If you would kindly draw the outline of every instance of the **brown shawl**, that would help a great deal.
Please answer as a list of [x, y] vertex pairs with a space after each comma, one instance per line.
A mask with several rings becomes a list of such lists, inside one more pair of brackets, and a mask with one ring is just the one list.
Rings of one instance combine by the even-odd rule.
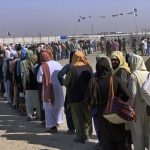
[[54, 91], [51, 79], [50, 74], [49, 66], [48, 66], [47, 62], [51, 60], [52, 58], [49, 54], [48, 52], [44, 51], [42, 52], [41, 52], [40, 56], [40, 60], [42, 64], [43, 74], [43, 86], [44, 90], [43, 88], [44, 92], [44, 101], [49, 102], [52, 104], [53, 104], [55, 99], [54, 96]]

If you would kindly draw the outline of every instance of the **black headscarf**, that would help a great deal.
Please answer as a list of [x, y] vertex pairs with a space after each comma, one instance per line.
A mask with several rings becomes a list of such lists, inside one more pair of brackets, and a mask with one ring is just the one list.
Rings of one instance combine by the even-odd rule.
[[107, 58], [103, 57], [97, 61], [96, 66], [97, 77], [99, 78], [102, 77], [109, 76], [113, 73], [112, 72], [109, 61], [108, 62]]

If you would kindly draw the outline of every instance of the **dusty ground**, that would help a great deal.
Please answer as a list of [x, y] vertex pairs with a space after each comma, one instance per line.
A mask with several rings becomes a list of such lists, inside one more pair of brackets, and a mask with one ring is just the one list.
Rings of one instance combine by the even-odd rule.
[[41, 126], [40, 121], [34, 121], [30, 122], [26, 120], [26, 116], [23, 116], [18, 113], [14, 110], [11, 109], [4, 101], [0, 101], [0, 149], [3, 150], [89, 150], [93, 149], [94, 146], [97, 141], [95, 135], [92, 136], [89, 143], [83, 144], [74, 143], [72, 139], [76, 136], [74, 135], [69, 135], [65, 134], [66, 129], [67, 130], [65, 122], [59, 129], [58, 133], [54, 134], [46, 133], [43, 127]]

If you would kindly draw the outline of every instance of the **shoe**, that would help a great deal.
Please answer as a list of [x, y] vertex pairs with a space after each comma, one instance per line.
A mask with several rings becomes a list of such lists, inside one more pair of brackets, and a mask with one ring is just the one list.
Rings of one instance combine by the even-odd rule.
[[51, 133], [57, 133], [58, 131], [57, 132], [57, 127], [55, 125], [54, 127], [48, 128], [46, 128], [46, 132]]
[[33, 118], [31, 117], [27, 117], [27, 121], [33, 121]]
[[29, 121], [33, 121], [33, 117], [30, 113], [28, 116], [27, 114], [27, 120]]
[[37, 112], [35, 110], [32, 115], [35, 116], [37, 115]]
[[85, 140], [80, 138], [76, 138], [72, 141], [83, 144], [85, 143]]
[[75, 134], [75, 131], [73, 130], [68, 130], [67, 129], [66, 134], [72, 135]]
[[57, 133], [58, 131], [57, 132], [57, 127], [55, 126], [53, 127], [51, 127], [50, 132], [51, 133]]

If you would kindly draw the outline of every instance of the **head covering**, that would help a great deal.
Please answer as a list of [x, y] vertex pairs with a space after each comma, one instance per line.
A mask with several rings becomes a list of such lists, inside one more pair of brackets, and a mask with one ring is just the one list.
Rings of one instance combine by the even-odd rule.
[[131, 72], [138, 70], [143, 71], [147, 71], [147, 69], [144, 62], [143, 58], [141, 56], [131, 53], [129, 53], [128, 57], [128, 61], [130, 65]]
[[26, 48], [22, 47], [21, 50], [21, 58], [22, 60], [26, 58], [27, 56], [27, 52], [28, 50]]
[[90, 65], [90, 63], [85, 56], [85, 54], [81, 51], [76, 51], [73, 56], [72, 59], [72, 64], [74, 67], [78, 67], [83, 66]]
[[23, 70], [24, 68], [24, 72], [27, 77], [28, 80], [29, 78], [28, 79], [29, 75], [29, 70], [31, 67], [30, 60], [31, 56], [32, 58], [33, 52], [34, 51], [28, 50], [26, 55], [26, 59], [22, 61], [22, 64], [25, 64], [22, 66], [24, 66]]
[[96, 60], [97, 62], [102, 58], [106, 58], [108, 61], [110, 65], [111, 70], [112, 68], [112, 64], [110, 58], [104, 54], [99, 54], [96, 56]]
[[[34, 51], [28, 50], [26, 54], [26, 59], [21, 62], [24, 62], [24, 68], [27, 76], [28, 74], [29, 76], [29, 70], [31, 67], [30, 60], [31, 56], [32, 58], [33, 52]], [[28, 73], [27, 74], [27, 72], [28, 72]]]
[[26, 60], [30, 60], [31, 56], [33, 55], [33, 51], [32, 50], [28, 50], [26, 53]]
[[49, 67], [47, 63], [49, 61], [52, 59], [52, 55], [51, 57], [50, 54], [46, 51], [42, 51], [44, 52], [41, 52], [40, 56], [40, 60], [42, 63], [43, 75], [43, 79], [44, 95], [44, 101], [47, 101], [52, 103], [53, 105], [55, 97], [54, 96], [54, 91], [50, 75], [50, 72]]
[[110, 76], [112, 74], [112, 70], [110, 66], [110, 64], [107, 58], [106, 57], [103, 57], [99, 58], [99, 59], [96, 64], [96, 70], [98, 79], [100, 77]]
[[51, 60], [52, 58], [48, 52], [46, 51], [42, 51], [40, 54], [40, 61], [41, 63], [46, 62]]
[[122, 52], [118, 51], [113, 51], [111, 54], [110, 58], [118, 58], [120, 62], [119, 66], [113, 71], [114, 75], [120, 68], [121, 70], [121, 68], [126, 70], [126, 71], [130, 73], [130, 67], [129, 69], [128, 64], [125, 59]]
[[30, 63], [31, 67], [35, 65], [36, 64], [38, 59], [37, 55], [32, 55], [30, 59]]

